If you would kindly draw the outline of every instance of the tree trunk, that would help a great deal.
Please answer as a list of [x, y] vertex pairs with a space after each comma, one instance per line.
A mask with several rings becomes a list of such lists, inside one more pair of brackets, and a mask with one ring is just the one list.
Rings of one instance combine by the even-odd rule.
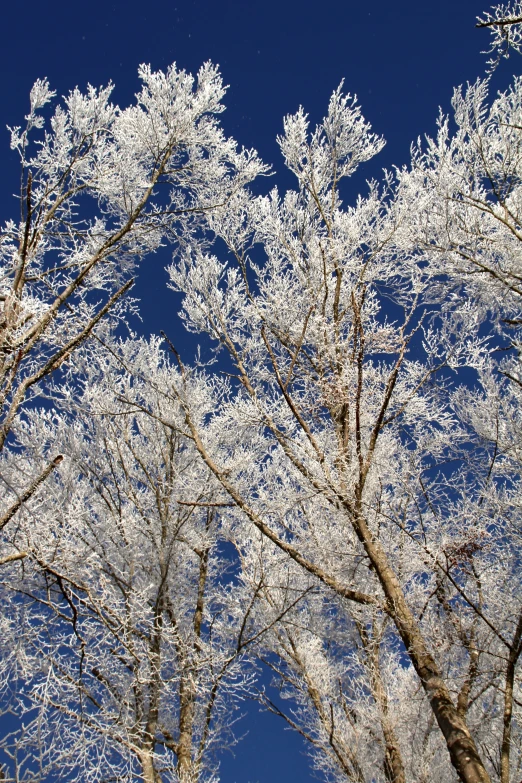
[[190, 679], [190, 673], [183, 673], [180, 685], [180, 705], [179, 734], [178, 753], [177, 751], [178, 762], [177, 766], [179, 779], [183, 783], [190, 781], [192, 772], [192, 737], [194, 714], [194, 686]]
[[161, 779], [160, 777], [154, 768], [152, 757], [152, 752], [149, 750], [143, 750], [140, 754], [140, 758], [143, 775], [143, 783], [161, 783]]
[[522, 634], [522, 614], [521, 612], [510, 651], [506, 673], [504, 703], [503, 724], [503, 732], [501, 748], [501, 783], [509, 783], [510, 777], [510, 762], [513, 694], [516, 665], [520, 654], [520, 650]]
[[491, 783], [489, 775], [481, 759], [464, 719], [460, 717], [434, 658], [429, 652], [416, 622], [408, 606], [395, 573], [389, 564], [385, 553], [379, 542], [375, 540], [361, 515], [354, 520], [354, 525], [376, 572], [387, 600], [389, 613], [395, 624], [425, 691], [438, 724], [445, 738], [451, 761], [462, 783]]

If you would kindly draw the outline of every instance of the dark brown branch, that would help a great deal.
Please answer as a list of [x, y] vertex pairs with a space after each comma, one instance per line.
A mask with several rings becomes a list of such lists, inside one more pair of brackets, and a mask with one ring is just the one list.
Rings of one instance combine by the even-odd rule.
[[522, 16], [518, 17], [515, 17], [496, 20], [478, 22], [475, 26], [477, 28], [500, 27], [510, 26], [515, 24], [522, 23]]
[[63, 461], [63, 455], [58, 455], [50, 462], [42, 472], [31, 484], [28, 488], [17, 500], [4, 515], [0, 520], [0, 530], [4, 528], [24, 503], [35, 493], [38, 488], [48, 477], [55, 468]]

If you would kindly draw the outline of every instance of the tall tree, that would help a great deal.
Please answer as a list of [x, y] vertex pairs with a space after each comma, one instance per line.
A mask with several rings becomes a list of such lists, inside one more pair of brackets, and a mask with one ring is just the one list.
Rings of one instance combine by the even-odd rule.
[[[226, 516], [230, 502], [190, 442], [180, 434], [182, 411], [165, 396], [175, 373], [156, 343], [137, 342], [123, 346], [120, 361], [99, 351], [75, 405], [74, 421], [62, 413], [29, 415], [20, 436], [26, 445], [26, 459], [39, 459], [33, 451], [59, 448], [65, 458], [44, 487], [40, 487], [19, 511], [16, 533], [9, 546], [31, 553], [25, 561], [6, 563], [1, 573], [4, 637], [3, 685], [5, 701], [21, 718], [21, 725], [7, 740], [4, 751], [11, 760], [4, 770], [4, 780], [40, 780], [57, 773], [69, 780], [139, 779], [147, 783], [178, 780], [184, 783], [215, 779], [221, 749], [234, 743], [233, 716], [239, 697], [250, 690], [254, 673], [248, 661], [248, 649], [262, 632], [252, 621], [259, 587], [241, 580], [231, 525]], [[123, 369], [120, 362], [135, 368], [135, 376]]]
[[[87, 380], [79, 405], [79, 375], [52, 392], [66, 413], [29, 413], [17, 423], [19, 450], [4, 448], [3, 583], [6, 594], [4, 684], [26, 683], [16, 705], [38, 710], [10, 750], [18, 778], [25, 753], [45, 772], [56, 762], [76, 776], [81, 762], [103, 775], [192, 780], [212, 771], [205, 754], [219, 727], [218, 694], [234, 693], [233, 671], [243, 672], [244, 651], [253, 647], [275, 671], [294, 707], [270, 704], [312, 743], [318, 768], [343, 780], [396, 783], [413, 780], [513, 783], [522, 773], [519, 664], [522, 647], [522, 595], [520, 589], [520, 347], [521, 135], [522, 80], [490, 102], [487, 79], [455, 94], [455, 128], [442, 117], [438, 137], [414, 148], [411, 166], [369, 185], [368, 193], [346, 208], [342, 201], [344, 180], [382, 148], [355, 100], [336, 89], [324, 121], [312, 132], [304, 110], [286, 118], [280, 144], [287, 167], [297, 176], [297, 190], [255, 198], [242, 186], [263, 168], [253, 153], [237, 153], [213, 122], [198, 114], [194, 127], [208, 140], [181, 145], [176, 166], [140, 180], [164, 119], [163, 104], [192, 93], [192, 82], [173, 70], [162, 76], [145, 69], [141, 106], [117, 113], [106, 143], [118, 145], [114, 172], [103, 156], [88, 164], [107, 186], [98, 196], [108, 222], [62, 230], [76, 220], [72, 203], [55, 230], [60, 241], [95, 243], [94, 255], [35, 277], [39, 285], [58, 274], [48, 306], [15, 322], [28, 338], [26, 354], [11, 351], [6, 378], [6, 436], [28, 395], [72, 350]], [[213, 367], [186, 366], [172, 344], [176, 367], [165, 361], [156, 343], [119, 346], [111, 339], [83, 345], [102, 315], [120, 301], [109, 283], [110, 236], [122, 241], [119, 267], [171, 232], [176, 218], [177, 254], [170, 269], [172, 287], [184, 295], [182, 318], [189, 329], [210, 337], [218, 358]], [[74, 330], [75, 306], [93, 269], [109, 298], [100, 310], [86, 294], [87, 326]], [[174, 196], [136, 209], [164, 175], [185, 177]], [[516, 49], [519, 21], [511, 8], [499, 7], [486, 20], [493, 30], [508, 30]], [[25, 213], [17, 245], [32, 237], [34, 174], [24, 184]], [[26, 637], [10, 641], [12, 624], [26, 612]], [[67, 340], [47, 349], [42, 336], [60, 332], [62, 316]], [[203, 68], [210, 85], [200, 97], [216, 96], [215, 70]], [[33, 93], [36, 108], [51, 96], [45, 82]], [[222, 579], [223, 563], [241, 563], [242, 573]], [[129, 249], [123, 227], [143, 229]], [[208, 251], [213, 238], [226, 250], [220, 258]], [[70, 107], [98, 100], [72, 94]], [[137, 196], [126, 190], [127, 169], [134, 177]], [[25, 136], [15, 131], [14, 142], [24, 156]], [[58, 111], [54, 133], [71, 121]], [[32, 321], [46, 325], [32, 343]], [[100, 362], [107, 380], [94, 380]]]
[[[46, 80], [37, 80], [31, 92], [31, 104], [25, 128], [13, 128], [11, 146], [20, 155], [20, 219], [7, 221], [0, 236], [0, 451], [5, 445], [23, 405], [39, 394], [45, 381], [63, 364], [109, 312], [114, 319], [122, 318], [123, 298], [132, 283], [131, 275], [136, 265], [165, 242], [175, 242], [180, 235], [195, 229], [204, 211], [223, 204], [239, 188], [264, 169], [253, 152], [238, 151], [233, 141], [225, 138], [217, 120], [225, 90], [217, 69], [208, 63], [201, 68], [196, 79], [172, 66], [164, 73], [142, 66], [139, 72], [143, 85], [134, 105], [121, 109], [109, 101], [113, 85], [83, 94], [75, 88], [45, 123], [46, 107], [55, 97]], [[16, 507], [5, 509], [0, 525], [5, 524], [15, 511]], [[18, 487], [19, 498], [31, 493], [31, 484]], [[54, 467], [52, 460], [39, 476], [42, 481]]]
[[[170, 268], [173, 287], [185, 294], [183, 317], [190, 329], [205, 331], [228, 352], [238, 384], [233, 401], [220, 391], [209, 428], [200, 429], [192, 416], [190, 395], [181, 384], [176, 391], [187, 418], [187, 430], [210, 469], [251, 523], [299, 565], [343, 598], [394, 624], [387, 644], [401, 647], [418, 677], [445, 741], [451, 762], [463, 782], [489, 781], [498, 755], [480, 733], [484, 713], [494, 709], [484, 695], [492, 686], [485, 669], [477, 670], [477, 635], [508, 634], [509, 614], [494, 615], [496, 600], [487, 605], [482, 586], [499, 550], [489, 546], [478, 573], [471, 565], [491, 530], [487, 515], [476, 515], [473, 529], [448, 500], [475, 498], [480, 507], [485, 475], [480, 468], [470, 478], [467, 423], [450, 391], [464, 369], [478, 377], [485, 365], [486, 339], [478, 333], [485, 313], [473, 300], [452, 298], [440, 268], [422, 251], [423, 211], [413, 190], [407, 195], [388, 177], [382, 189], [372, 183], [369, 195], [345, 210], [340, 198], [340, 181], [379, 150], [382, 143], [371, 132], [357, 105], [339, 90], [333, 94], [326, 119], [310, 134], [303, 110], [285, 120], [285, 134], [279, 141], [287, 165], [298, 178], [298, 191], [249, 200], [243, 194], [236, 199], [235, 210], [218, 211], [208, 217], [212, 230], [227, 243], [231, 256], [222, 261], [195, 246]], [[246, 436], [255, 462], [249, 469], [236, 458]], [[252, 243], [262, 245], [266, 258], [257, 264], [248, 257]], [[483, 657], [503, 655], [490, 639]], [[234, 443], [218, 437], [221, 428], [235, 431]], [[474, 236], [476, 243], [485, 242], [479, 230]], [[445, 615], [444, 627], [434, 618]], [[464, 595], [462, 612], [455, 610]]]

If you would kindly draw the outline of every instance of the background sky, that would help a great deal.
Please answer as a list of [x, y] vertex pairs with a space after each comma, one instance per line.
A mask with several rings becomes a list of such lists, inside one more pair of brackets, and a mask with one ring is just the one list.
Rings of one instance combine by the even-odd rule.
[[[242, 145], [255, 147], [276, 172], [282, 172], [282, 160], [275, 138], [281, 132], [283, 116], [303, 105], [314, 123], [324, 116], [330, 94], [344, 77], [346, 91], [357, 94], [366, 118], [387, 141], [384, 151], [358, 174], [348, 195], [354, 198], [369, 177], [378, 177], [381, 168], [408, 163], [410, 143], [420, 135], [435, 133], [439, 106], [449, 112], [452, 88], [483, 75], [486, 58], [480, 53], [489, 43], [488, 32], [474, 29], [475, 18], [489, 7], [480, 0], [444, 0], [416, 3], [412, 0], [375, 0], [367, 5], [348, 0], [320, 0], [316, 3], [294, 0], [213, 0], [158, 0], [115, 2], [103, 0], [75, 3], [62, 0], [28, 0], [3, 7], [0, 55], [0, 161], [3, 177], [0, 198], [0, 222], [16, 213], [17, 159], [10, 149], [6, 125], [21, 125], [28, 110], [28, 93], [36, 78], [47, 77], [60, 96], [76, 86], [115, 84], [114, 101], [124, 106], [138, 89], [136, 70], [141, 62], [162, 70], [175, 61], [178, 66], [194, 73], [205, 59], [219, 64], [226, 83], [230, 85], [222, 120], [225, 130]], [[259, 714], [253, 705], [238, 733], [249, 731], [232, 756], [224, 756], [221, 777], [223, 783], [277, 783], [314, 780], [307, 767], [300, 738], [285, 730], [277, 717]], [[188, 346], [173, 318], [174, 295], [166, 289], [168, 255], [159, 255], [143, 266], [134, 293], [142, 299], [142, 323], [133, 326], [147, 336], [162, 329], [174, 337], [178, 349]], [[493, 80], [494, 89], [506, 87], [513, 72], [521, 73], [522, 59], [514, 56], [499, 68]], [[277, 174], [265, 186], [292, 185], [288, 176]]]

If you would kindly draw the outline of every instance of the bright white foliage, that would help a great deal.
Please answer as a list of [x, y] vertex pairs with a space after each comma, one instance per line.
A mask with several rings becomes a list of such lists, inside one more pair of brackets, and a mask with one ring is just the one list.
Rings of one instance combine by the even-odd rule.
[[522, 3], [518, 0], [496, 5], [482, 16], [477, 18], [479, 27], [488, 27], [492, 34], [490, 46], [486, 53], [493, 55], [487, 63], [494, 70], [502, 57], [508, 58], [511, 49], [519, 53], [522, 49], [522, 31], [521, 27], [522, 17]]
[[[353, 98], [335, 90], [323, 121], [311, 130], [303, 108], [286, 119], [278, 142], [297, 189], [254, 197], [244, 186], [265, 169], [252, 152], [238, 152], [213, 119], [224, 91], [214, 67], [205, 66], [197, 79], [171, 68], [166, 74], [140, 73], [145, 85], [136, 105], [122, 112], [109, 104], [109, 91], [72, 92], [32, 161], [32, 190], [26, 185], [27, 214], [6, 245], [6, 303], [15, 288], [33, 198], [47, 205], [47, 183], [53, 183], [50, 204], [35, 211], [54, 231], [33, 234], [35, 275], [24, 273], [24, 310], [13, 309], [10, 338], [28, 344], [31, 322], [56, 308], [52, 330], [38, 332], [38, 351], [26, 353], [29, 362], [70, 354], [67, 341], [78, 335], [75, 318], [90, 325], [73, 346], [69, 374], [48, 385], [53, 410], [21, 413], [16, 388], [7, 388], [7, 425], [16, 421], [17, 445], [1, 455], [5, 491], [1, 580], [4, 606], [2, 680], [6, 703], [26, 714], [24, 729], [9, 738], [10, 773], [31, 781], [37, 758], [42, 778], [58, 767], [67, 780], [140, 779], [148, 783], [213, 779], [217, 769], [212, 750], [227, 741], [230, 709], [245, 692], [252, 693], [254, 655], [272, 670], [282, 698], [259, 692], [258, 698], [309, 740], [315, 770], [332, 780], [362, 783], [518, 783], [522, 770], [520, 653], [522, 652], [521, 534], [522, 79], [491, 101], [486, 80], [455, 92], [453, 118], [440, 117], [438, 137], [413, 148], [411, 166], [369, 184], [367, 193], [345, 205], [345, 180], [383, 147]], [[95, 319], [97, 307], [76, 283], [85, 270], [92, 290], [112, 292], [133, 263], [172, 236], [177, 246], [169, 274], [172, 288], [184, 295], [181, 318], [187, 329], [205, 336], [216, 360], [205, 366], [165, 355], [157, 340], [117, 342]], [[32, 93], [28, 129], [42, 127], [38, 112], [54, 96], [40, 81]], [[57, 291], [71, 289], [70, 309], [41, 294], [44, 279], [52, 279]], [[91, 195], [100, 208], [98, 218], [82, 220], [76, 212], [83, 195]], [[64, 200], [64, 216], [57, 218], [64, 170], [73, 184], [74, 204]], [[12, 132], [25, 167], [27, 132]], [[155, 199], [155, 184], [168, 182], [168, 196]], [[518, 9], [494, 9], [489, 22]], [[62, 258], [61, 267], [48, 267], [48, 256]], [[19, 485], [32, 488], [18, 505]]]
[[[517, 374], [516, 358], [499, 366], [494, 349], [503, 341], [501, 315], [518, 315], [518, 153], [520, 85], [518, 81], [488, 109], [482, 83], [455, 98], [457, 134], [443, 120], [439, 140], [414, 153], [412, 169], [391, 177], [346, 209], [340, 200], [339, 179], [368, 154], [369, 129], [363, 122], [348, 146], [327, 142], [327, 129], [336, 123], [341, 137], [358, 110], [335, 94], [324, 122], [310, 134], [302, 110], [287, 120], [280, 143], [287, 163], [298, 177], [298, 190], [256, 198], [237, 197], [235, 212], [216, 210], [207, 217], [212, 230], [228, 244], [230, 255], [221, 259], [194, 244], [170, 269], [172, 286], [185, 294], [182, 317], [189, 329], [206, 332], [228, 355], [240, 384], [234, 389], [214, 375], [212, 385], [216, 392], [212, 418], [202, 430], [192, 418], [190, 395], [180, 387], [179, 394], [201, 455], [254, 526], [316, 580], [353, 603], [332, 609], [335, 625], [346, 624], [339, 640], [320, 611], [304, 600], [276, 628], [269, 657], [298, 706], [286, 716], [315, 746], [319, 768], [349, 780], [454, 780], [435, 717], [443, 728], [445, 715], [430, 712], [429, 701], [444, 681], [455, 722], [474, 737], [477, 752], [493, 776], [501, 757], [518, 770], [518, 704], [511, 719], [510, 762], [506, 760], [505, 683], [511, 676], [506, 656], [519, 660], [522, 600], [518, 585], [520, 541], [512, 536], [509, 510], [519, 493], [519, 462], [503, 447], [509, 429], [499, 400], [516, 415], [518, 389], [498, 375], [498, 368]], [[275, 579], [277, 584], [298, 584], [296, 575]], [[462, 780], [487, 780], [477, 768]], [[425, 684], [426, 696], [419, 694], [415, 669]], [[334, 703], [353, 717], [334, 717]], [[265, 600], [280, 608], [272, 589]], [[485, 416], [479, 427], [476, 411], [480, 406]]]
[[[173, 370], [157, 345], [137, 342], [122, 346], [121, 361], [134, 368], [132, 377], [110, 353], [84, 378], [84, 390], [75, 403], [74, 418], [57, 413], [30, 415], [20, 434], [26, 457], [4, 460], [4, 477], [23, 467], [37, 442], [40, 449], [59, 448], [65, 459], [48, 483], [24, 507], [9, 548], [32, 552], [21, 572], [17, 562], [3, 567], [1, 579], [5, 616], [3, 628], [3, 683], [10, 688], [22, 686], [6, 703], [23, 716], [24, 729], [6, 742], [16, 780], [33, 779], [35, 762], [41, 764], [40, 778], [57, 772], [68, 780], [104, 781], [108, 778], [174, 781], [211, 780], [216, 767], [215, 752], [234, 740], [231, 730], [237, 699], [249, 690], [252, 674], [245, 656], [251, 642], [255, 589], [240, 581], [233, 555], [233, 534], [221, 513], [229, 503], [189, 442], [180, 435], [180, 407], [168, 399]], [[147, 382], [140, 381], [140, 372], [147, 372]]]
[[[3, 310], [0, 326], [0, 448], [9, 434], [24, 400], [70, 356], [109, 310], [114, 318], [122, 318], [122, 301], [135, 265], [165, 242], [175, 243], [196, 230], [205, 211], [227, 202], [233, 194], [265, 169], [254, 152], [238, 150], [234, 141], [225, 137], [215, 116], [222, 111], [223, 84], [216, 68], [208, 63], [200, 69], [197, 79], [172, 65], [164, 74], [142, 65], [139, 72], [143, 85], [134, 105], [123, 110], [109, 101], [113, 85], [99, 89], [89, 87], [86, 95], [75, 88], [56, 109], [47, 124], [41, 112], [54, 96], [45, 80], [36, 83], [31, 93], [31, 109], [25, 129], [12, 128], [12, 147], [19, 152], [22, 166], [21, 219], [8, 221], [0, 237], [0, 300]], [[30, 144], [35, 131], [47, 129]]]

